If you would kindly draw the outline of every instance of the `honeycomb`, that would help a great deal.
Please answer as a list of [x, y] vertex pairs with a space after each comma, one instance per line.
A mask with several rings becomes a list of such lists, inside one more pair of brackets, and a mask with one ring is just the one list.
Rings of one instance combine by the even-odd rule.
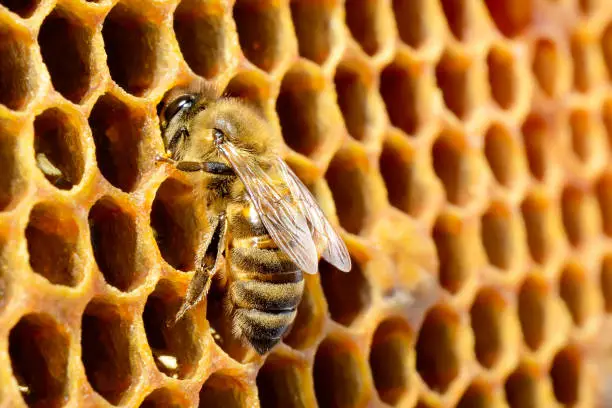
[[[612, 8], [599, 0], [0, 0], [0, 407], [428, 407], [612, 407], [612, 263], [612, 51]], [[267, 357], [246, 361], [223, 333], [218, 293], [213, 292], [174, 327], [166, 324], [179, 308], [193, 271], [196, 248], [206, 230], [205, 207], [190, 176], [156, 166], [154, 156], [163, 149], [155, 107], [169, 88], [202, 79], [258, 108], [285, 143], [285, 159], [316, 195], [331, 220], [339, 226], [353, 260], [353, 270], [345, 275], [322, 261], [319, 275], [306, 276], [306, 290], [290, 333]]]

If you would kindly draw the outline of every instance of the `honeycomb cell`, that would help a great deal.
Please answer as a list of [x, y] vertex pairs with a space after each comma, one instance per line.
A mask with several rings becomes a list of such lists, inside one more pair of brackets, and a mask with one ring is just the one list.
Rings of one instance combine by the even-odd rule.
[[460, 40], [465, 39], [465, 35], [468, 27], [467, 26], [466, 16], [467, 12], [465, 4], [452, 0], [441, 0], [440, 2], [449, 28], [454, 37]]
[[196, 202], [197, 198], [193, 190], [194, 186], [187, 185], [176, 179], [170, 178], [161, 184], [154, 199], [151, 212], [151, 223], [159, 249], [164, 260], [176, 269], [184, 271], [193, 270], [198, 246], [204, 238], [205, 228], [202, 221], [206, 218], [205, 213], [204, 203]]
[[[298, 306], [296, 318], [290, 331], [283, 341], [290, 346], [300, 350], [305, 349], [313, 345], [321, 334], [324, 326], [327, 312], [326, 305], [322, 289], [318, 275], [304, 275], [305, 285], [304, 292]], [[332, 271], [332, 275], [334, 272], [340, 273], [337, 271]], [[329, 266], [330, 270], [333, 267]]]
[[43, 276], [52, 283], [69, 286], [76, 286], [82, 278], [82, 274], [80, 262], [81, 257], [78, 254], [79, 229], [71, 209], [49, 203], [40, 203], [35, 206], [30, 213], [28, 224], [25, 231], [29, 256], [29, 264], [35, 272]]
[[488, 77], [491, 95], [496, 103], [503, 109], [510, 109], [516, 98], [516, 78], [514, 70], [514, 56], [507, 50], [497, 47], [493, 47], [487, 56]]
[[27, 183], [22, 174], [17, 152], [19, 150], [18, 139], [14, 133], [15, 131], [8, 126], [2, 126], [4, 125], [0, 120], [0, 211], [7, 211], [13, 209], [25, 191]]
[[460, 291], [470, 276], [472, 269], [473, 261], [468, 248], [470, 248], [470, 240], [468, 228], [459, 218], [449, 215], [442, 215], [437, 220], [433, 230], [433, 238], [435, 242], [439, 264], [439, 275], [440, 285], [449, 292], [454, 294]]
[[413, 358], [413, 343], [412, 332], [407, 322], [400, 318], [391, 318], [381, 323], [375, 331], [371, 346], [369, 359], [373, 380], [379, 396], [382, 401], [390, 405], [396, 405], [414, 384], [411, 374], [411, 358]]
[[469, 87], [468, 71], [470, 67], [471, 63], [468, 58], [452, 54], [449, 52], [445, 52], [436, 67], [436, 76], [437, 86], [441, 91], [446, 107], [459, 118], [464, 118], [471, 108], [470, 103], [471, 97]]
[[533, 177], [539, 181], [544, 181], [550, 172], [551, 163], [550, 165], [552, 140], [551, 130], [549, 124], [545, 118], [537, 114], [531, 113], [524, 122], [521, 129], [523, 137], [523, 142], [529, 169]]
[[303, 57], [308, 59], [318, 64], [323, 64], [329, 57], [335, 44], [335, 35], [336, 1], [298, 1], [290, 1], [291, 14], [295, 31], [298, 41], [299, 54]]
[[533, 18], [532, 14], [534, 9], [531, 0], [485, 0], [489, 13], [495, 24], [501, 33], [508, 37], [514, 37], [521, 34], [527, 29]]
[[38, 85], [37, 81], [38, 77], [31, 53], [29, 44], [25, 44], [23, 34], [13, 32], [5, 26], [0, 29], [0, 103], [10, 109], [19, 111], [25, 109], [27, 105], [33, 97]]
[[507, 322], [507, 305], [505, 300], [495, 289], [489, 288], [484, 288], [478, 293], [470, 311], [472, 329], [474, 333], [475, 342], [474, 346], [477, 359], [482, 366], [491, 370], [498, 363], [507, 346], [506, 342], [508, 335], [505, 326]]
[[432, 148], [432, 156], [434, 171], [442, 183], [446, 192], [447, 200], [452, 204], [460, 206], [467, 204], [471, 197], [473, 171], [471, 159], [463, 134], [456, 131], [444, 130], [438, 137]]
[[322, 408], [360, 406], [365, 398], [366, 386], [363, 376], [364, 364], [360, 359], [360, 353], [352, 343], [330, 337], [324, 340], [319, 346], [315, 355], [313, 372], [315, 392], [318, 406]]
[[598, 51], [594, 49], [590, 39], [585, 33], [576, 32], [570, 37], [570, 47], [573, 64], [573, 84], [575, 89], [580, 92], [586, 92], [593, 88], [598, 78], [597, 67], [598, 61], [596, 60]]
[[564, 189], [561, 198], [562, 219], [568, 241], [574, 246], [579, 246], [597, 236], [599, 232], [599, 221], [593, 217], [597, 214], [596, 205], [589, 191], [584, 191], [582, 187], [570, 185]]
[[430, 389], [439, 393], [444, 393], [459, 374], [460, 364], [459, 347], [458, 343], [460, 326], [459, 317], [452, 310], [445, 306], [436, 306], [428, 311], [418, 336], [416, 347], [416, 365], [417, 371]]
[[540, 88], [547, 96], [551, 97], [555, 95], [558, 87], [557, 81], [559, 76], [558, 72], [560, 61], [556, 45], [551, 39], [541, 38], [535, 44], [532, 68], [536, 81]]
[[89, 212], [89, 223], [92, 249], [97, 264], [107, 283], [123, 291], [130, 291], [141, 284], [146, 273], [146, 267], [143, 263], [137, 247], [136, 225], [132, 215], [128, 214], [111, 198], [105, 197], [96, 202]]
[[582, 266], [576, 263], [571, 263], [566, 265], [561, 274], [559, 282], [559, 294], [565, 303], [575, 325], [582, 326], [586, 323], [587, 319], [592, 316], [593, 310], [593, 294], [590, 290], [591, 288], [585, 271]]
[[247, 103], [252, 107], [258, 109], [260, 113], [264, 114], [266, 109], [267, 102], [270, 97], [267, 79], [254, 71], [248, 71], [244, 72], [241, 72], [231, 79], [226, 88], [224, 94], [230, 97], [240, 98], [243, 102]]
[[179, 408], [184, 407], [189, 405], [189, 401], [182, 395], [170, 390], [166, 388], [160, 388], [150, 393], [144, 400], [140, 406], [140, 408]]
[[603, 58], [609, 79], [612, 79], [612, 23], [609, 23], [604, 30], [601, 37], [601, 45], [603, 53]]
[[5, 7], [11, 11], [17, 14], [23, 18], [28, 18], [32, 16], [37, 9], [41, 1], [42, 0], [1, 0], [0, 5]]
[[416, 48], [422, 45], [425, 41], [429, 33], [427, 21], [422, 17], [426, 8], [427, 0], [392, 0], [393, 12], [400, 39], [409, 46]]
[[606, 255], [603, 259], [601, 264], [600, 277], [600, 285], [603, 297], [605, 309], [607, 313], [612, 313], [612, 255]]
[[505, 388], [506, 400], [510, 408], [535, 408], [540, 407], [538, 395], [538, 382], [542, 380], [538, 379], [537, 368], [529, 364], [522, 364], [506, 379]]
[[551, 240], [553, 236], [552, 233], [552, 207], [547, 197], [539, 194], [531, 194], [526, 197], [521, 206], [522, 215], [526, 231], [527, 241], [529, 252], [534, 261], [541, 264], [547, 261], [553, 249]]
[[158, 45], [160, 41], [160, 24], [149, 20], [137, 10], [128, 6], [124, 2], [117, 3], [106, 17], [102, 30], [109, 71], [112, 79], [126, 91], [136, 96], [145, 96], [152, 88], [161, 72], [160, 64], [163, 60]]
[[571, 146], [575, 155], [582, 163], [587, 164], [592, 161], [595, 156], [600, 153], [601, 147], [599, 143], [599, 135], [596, 126], [590, 113], [585, 110], [579, 109], [572, 112], [569, 118], [571, 133]]
[[258, 389], [259, 401], [261, 407], [271, 408], [275, 407], [282, 408], [300, 408], [314, 405], [312, 390], [313, 386], [308, 368], [298, 362], [274, 355], [267, 358], [265, 363], [258, 372], [256, 381]]
[[346, 273], [338, 270], [329, 263], [322, 261], [319, 266], [319, 272], [322, 286], [331, 316], [337, 322], [347, 326], [351, 324], [359, 315], [363, 311], [370, 305], [371, 299], [371, 288], [363, 273], [361, 264], [352, 258], [352, 268], [350, 272]]
[[130, 347], [131, 327], [130, 323], [124, 320], [122, 312], [115, 306], [93, 300], [86, 308], [81, 323], [81, 356], [88, 382], [97, 393], [114, 405], [118, 405], [127, 394], [128, 390], [135, 381], [132, 361], [136, 357], [130, 354], [132, 347]]
[[227, 68], [226, 54], [228, 29], [225, 24], [222, 5], [217, 1], [209, 2], [201, 0], [183, 0], [175, 10], [173, 28], [183, 56], [185, 60], [194, 73], [205, 78], [212, 78]]
[[237, 0], [233, 9], [233, 17], [236, 23], [240, 45], [246, 58], [264, 71], [271, 71], [278, 63], [286, 50], [283, 43], [287, 35], [286, 23], [283, 13], [278, 2], [272, 1], [248, 0]]
[[471, 384], [462, 396], [456, 408], [487, 408], [495, 406], [494, 402], [493, 391], [485, 380], [477, 380]]
[[385, 68], [381, 73], [380, 80], [380, 93], [384, 101], [388, 115], [392, 125], [402, 130], [410, 135], [416, 133], [421, 124], [421, 113], [418, 100], [420, 97], [419, 85], [422, 73], [420, 68], [400, 60], [396, 60]]
[[80, 183], [84, 172], [85, 162], [81, 136], [81, 131], [69, 113], [59, 108], [49, 108], [35, 118], [34, 125], [35, 138], [34, 143], [34, 149], [39, 168], [50, 183], [61, 189], [69, 189]]
[[106, 94], [97, 101], [89, 117], [89, 124], [91, 128], [96, 148], [96, 157], [98, 166], [103, 176], [114, 186], [126, 192], [130, 192], [136, 187], [141, 169], [139, 158], [143, 150], [143, 134], [146, 117], [140, 112], [133, 111], [114, 96]]
[[175, 315], [183, 301], [169, 281], [162, 280], [158, 283], [154, 292], [149, 295], [142, 316], [149, 346], [152, 352], [158, 369], [165, 374], [173, 378], [184, 378], [190, 376], [194, 371], [201, 356], [201, 351], [192, 334], [197, 329], [189, 314], [174, 324]]
[[58, 407], [64, 405], [68, 397], [69, 388], [68, 375], [69, 336], [48, 314], [28, 314], [20, 319], [18, 323], [11, 329], [8, 339], [9, 345], [9, 352], [13, 373], [16, 377], [26, 404], [31, 407]]
[[579, 391], [579, 386], [582, 368], [582, 359], [581, 352], [575, 345], [569, 345], [558, 352], [553, 360], [550, 372], [553, 387], [554, 395], [557, 401], [567, 406], [572, 406], [578, 402], [580, 398]]
[[93, 74], [92, 38], [94, 33], [68, 10], [58, 6], [53, 12], [46, 17], [39, 31], [38, 40], [43, 60], [50, 74], [52, 83], [55, 89], [72, 102], [80, 103], [88, 92]]
[[510, 187], [515, 181], [518, 171], [518, 157], [519, 151], [512, 136], [507, 128], [498, 123], [492, 125], [488, 130], [485, 136], [485, 141], [484, 150], [487, 161], [497, 182], [503, 186]]
[[337, 97], [337, 101], [343, 116], [346, 127], [350, 135], [357, 140], [364, 140], [371, 132], [371, 127], [373, 126], [375, 111], [372, 101], [370, 86], [373, 79], [368, 73], [364, 73], [361, 69], [350, 64], [346, 63], [338, 66], [336, 70], [334, 80]]
[[345, 5], [345, 17], [346, 23], [352, 36], [361, 46], [364, 51], [371, 56], [376, 54], [383, 46], [390, 33], [389, 28], [385, 21], [387, 16], [386, 10], [383, 2], [375, 2], [368, 0], [346, 0]]
[[524, 341], [527, 346], [532, 350], [537, 350], [544, 343], [546, 334], [545, 330], [547, 318], [547, 303], [549, 300], [549, 290], [545, 281], [540, 277], [534, 275], [527, 278], [521, 285], [518, 295], [518, 314]]
[[201, 388], [199, 395], [199, 408], [246, 408], [245, 387], [242, 383], [238, 382], [231, 374], [216, 372], [209, 377]]
[[604, 173], [598, 181], [596, 185], [596, 191], [602, 223], [603, 231], [608, 237], [612, 236], [612, 173]]

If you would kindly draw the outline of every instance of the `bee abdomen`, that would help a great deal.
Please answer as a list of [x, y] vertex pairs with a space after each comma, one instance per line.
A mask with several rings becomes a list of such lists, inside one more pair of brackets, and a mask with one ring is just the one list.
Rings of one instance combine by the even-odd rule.
[[234, 317], [234, 322], [241, 333], [258, 353], [264, 354], [280, 341], [281, 338], [295, 318], [296, 311], [284, 311], [273, 313], [263, 311], [255, 309], [247, 309], [241, 308], [236, 310]]
[[240, 308], [251, 308], [269, 312], [282, 312], [295, 310], [301, 299], [304, 287], [304, 281], [285, 283], [264, 282], [255, 280], [238, 280], [233, 282], [230, 288], [231, 294], [235, 305]]

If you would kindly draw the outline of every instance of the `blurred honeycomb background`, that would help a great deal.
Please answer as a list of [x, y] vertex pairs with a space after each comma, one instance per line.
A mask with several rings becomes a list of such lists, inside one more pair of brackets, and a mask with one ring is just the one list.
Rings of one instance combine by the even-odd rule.
[[[601, 0], [0, 0], [0, 407], [420, 407], [612, 407], [612, 181], [612, 6]], [[168, 89], [200, 78], [257, 106], [286, 145], [286, 160], [312, 189], [330, 218], [341, 227], [355, 266], [347, 275], [322, 262], [319, 275], [307, 277], [305, 294], [292, 332], [267, 358], [245, 363], [210, 331], [221, 322], [214, 293], [176, 326], [165, 325], [178, 309], [193, 271], [195, 249], [207, 226], [202, 215], [206, 209], [187, 176], [155, 166], [154, 155], [162, 150], [156, 106]]]

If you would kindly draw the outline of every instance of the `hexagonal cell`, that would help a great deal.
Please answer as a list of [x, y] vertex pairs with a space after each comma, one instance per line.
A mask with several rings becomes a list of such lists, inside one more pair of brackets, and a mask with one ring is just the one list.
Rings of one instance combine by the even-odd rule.
[[433, 230], [433, 236], [436, 246], [437, 254], [439, 261], [439, 280], [442, 287], [453, 294], [459, 292], [469, 277], [473, 269], [473, 261], [469, 251], [471, 238], [469, 228], [458, 218], [451, 215], [442, 215], [437, 220]]
[[468, 72], [471, 62], [468, 58], [445, 52], [436, 67], [436, 76], [437, 86], [441, 91], [446, 107], [459, 118], [464, 118], [467, 114], [471, 107]]
[[93, 300], [86, 308], [82, 317], [81, 330], [81, 356], [88, 382], [97, 393], [114, 405], [118, 405], [126, 394], [132, 383], [136, 381], [132, 364], [133, 359], [138, 357], [131, 355], [133, 349], [130, 344], [131, 330], [130, 322], [125, 321], [122, 313], [116, 306]]
[[181, 408], [189, 405], [190, 401], [184, 396], [166, 388], [161, 388], [155, 390], [148, 395], [141, 404], [139, 408]]
[[235, 379], [232, 375], [219, 372], [215, 372], [205, 382], [200, 391], [199, 396], [199, 408], [246, 408], [245, 385]]
[[561, 196], [561, 200], [562, 218], [567, 238], [573, 246], [579, 246], [598, 235], [600, 229], [597, 211], [595, 202], [589, 191], [584, 191], [583, 186], [570, 185], [565, 188]]
[[252, 71], [247, 71], [245, 72], [241, 72], [232, 78], [228, 84], [223, 94], [231, 97], [240, 98], [242, 101], [259, 110], [260, 114], [265, 114], [267, 103], [270, 97], [270, 93], [268, 79], [258, 72]]
[[390, 17], [384, 3], [365, 0], [345, 0], [345, 17], [346, 23], [353, 38], [360, 44], [362, 49], [369, 55], [374, 55], [383, 47], [386, 40], [390, 38], [391, 33], [385, 18]]
[[558, 402], [567, 406], [572, 406], [580, 400], [580, 382], [582, 367], [582, 353], [575, 345], [568, 345], [557, 353], [552, 363], [550, 374], [552, 381], [553, 389], [555, 397]]
[[460, 206], [467, 204], [471, 197], [471, 193], [473, 178], [473, 169], [471, 165], [468, 148], [463, 134], [457, 131], [445, 130], [438, 137], [432, 148], [432, 158], [434, 170], [444, 187], [447, 199], [450, 203]]
[[188, 0], [183, 0], [175, 10], [173, 28], [184, 59], [195, 74], [199, 75], [205, 78], [211, 78], [223, 71], [227, 67], [226, 55], [226, 39], [228, 29], [225, 25], [222, 5], [218, 1]]
[[[306, 349], [315, 343], [319, 335], [321, 335], [327, 314], [327, 310], [319, 275], [312, 275], [306, 274], [304, 277], [305, 283], [304, 292], [297, 309], [297, 314], [290, 331], [283, 341], [293, 348], [300, 349]], [[337, 271], [332, 271], [332, 275], [334, 272], [340, 273]]]
[[573, 78], [574, 88], [580, 92], [586, 92], [593, 88], [599, 79], [599, 50], [596, 49], [588, 33], [576, 32], [570, 37], [570, 46], [573, 63]]
[[604, 173], [597, 182], [596, 187], [596, 191], [602, 223], [603, 231], [607, 236], [612, 236], [612, 173]]
[[607, 71], [609, 79], [612, 79], [612, 22], [606, 26], [601, 36], [601, 46], [603, 53], [603, 57]]
[[538, 394], [538, 384], [540, 380], [538, 374], [538, 368], [527, 363], [521, 365], [506, 379], [505, 388], [506, 400], [510, 408], [535, 408], [540, 406]]
[[371, 87], [373, 79], [369, 73], [361, 68], [353, 66], [349, 63], [342, 63], [336, 68], [334, 80], [337, 97], [337, 101], [343, 116], [346, 127], [350, 135], [357, 140], [363, 140], [371, 133], [370, 128], [372, 127], [376, 110], [371, 101]]
[[413, 353], [413, 338], [412, 331], [408, 323], [400, 318], [392, 318], [382, 322], [375, 331], [371, 346], [369, 359], [373, 380], [379, 396], [382, 401], [390, 405], [396, 405], [407, 392], [412, 385], [411, 366], [411, 357]]
[[547, 96], [554, 96], [557, 90], [558, 70], [560, 61], [555, 43], [549, 39], [543, 38], [536, 41], [534, 48], [534, 54], [532, 68], [537, 83]]
[[0, 211], [8, 211], [14, 208], [26, 189], [27, 182], [22, 175], [18, 152], [16, 151], [21, 148], [18, 144], [19, 137], [17, 135], [18, 131], [0, 122]]
[[53, 12], [46, 17], [39, 31], [38, 40], [43, 60], [50, 74], [52, 83], [55, 89], [72, 102], [80, 103], [88, 91], [95, 67], [93, 66], [92, 45], [93, 31], [82, 23], [74, 14], [63, 8], [58, 6]]
[[603, 297], [605, 309], [607, 313], [612, 313], [612, 255], [606, 255], [603, 259], [601, 264], [600, 275], [600, 281], [599, 281]]
[[593, 314], [593, 293], [592, 288], [585, 271], [583, 267], [576, 263], [571, 263], [566, 265], [561, 274], [559, 282], [559, 293], [571, 315], [573, 321], [576, 326], [583, 326], [586, 322]]
[[426, 19], [422, 18], [426, 9], [427, 0], [392, 0], [393, 12], [400, 39], [405, 43], [412, 47], [419, 47], [424, 43], [428, 34]]
[[524, 341], [529, 348], [535, 351], [544, 343], [546, 334], [547, 310], [547, 306], [549, 299], [549, 289], [546, 281], [539, 276], [534, 275], [526, 278], [522, 284], [518, 296], [518, 314]]
[[306, 65], [300, 65], [290, 70], [282, 80], [280, 92], [276, 103], [276, 107], [284, 139], [288, 146], [299, 153], [309, 156], [320, 150], [326, 141], [337, 137], [341, 130], [341, 118], [333, 96], [325, 87], [325, 81], [322, 80], [320, 72]]
[[31, 53], [30, 49], [30, 45], [23, 42], [25, 35], [13, 32], [5, 27], [0, 28], [0, 104], [4, 105], [8, 108], [14, 110], [23, 110], [33, 97], [36, 91], [38, 85], [37, 81], [38, 77]]
[[5, 7], [14, 13], [18, 14], [21, 18], [28, 18], [33, 15], [36, 10], [40, 4], [41, 0], [1, 0], [0, 5]]
[[290, 5], [293, 24], [298, 41], [299, 53], [301, 56], [319, 64], [323, 64], [330, 55], [334, 44], [334, 22], [337, 5], [335, 1], [291, 1]]
[[12, 366], [12, 370], [19, 384], [22, 396], [29, 407], [49, 406], [62, 406], [68, 398], [68, 370], [69, 338], [68, 333], [47, 314], [29, 314], [22, 317], [16, 325], [12, 328], [8, 337], [8, 350]]
[[141, 169], [140, 156], [143, 152], [143, 133], [145, 129], [146, 116], [141, 112], [134, 112], [113, 95], [107, 94], [98, 99], [89, 117], [89, 124], [91, 128], [96, 148], [96, 157], [98, 166], [103, 176], [114, 186], [128, 193], [136, 188]]
[[467, 388], [456, 407], [459, 408], [487, 408], [495, 406], [495, 401], [492, 388], [485, 380], [476, 380]]
[[284, 38], [288, 35], [284, 13], [279, 3], [274, 1], [248, 0], [237, 0], [233, 9], [233, 17], [235, 21], [241, 48], [246, 58], [264, 71], [271, 71], [277, 64], [286, 50], [284, 46]]
[[504, 203], [496, 202], [491, 205], [487, 211], [482, 217], [481, 222], [481, 237], [487, 258], [490, 264], [503, 270], [510, 268], [512, 263], [516, 258], [516, 243], [517, 239], [514, 229], [515, 228], [511, 213]]
[[516, 179], [518, 171], [518, 155], [520, 152], [513, 137], [505, 127], [498, 123], [494, 123], [488, 130], [485, 136], [485, 141], [484, 150], [487, 161], [497, 182], [506, 187], [510, 187]]
[[79, 184], [83, 175], [85, 165], [84, 160], [84, 155], [81, 136], [81, 132], [69, 114], [60, 108], [49, 108], [35, 118], [34, 125], [35, 138], [34, 146], [38, 167], [50, 183], [61, 189], [70, 189], [75, 185]]
[[534, 9], [531, 0], [484, 0], [492, 19], [499, 30], [502, 34], [508, 37], [513, 37], [522, 33], [530, 24], [533, 18], [532, 14]]
[[392, 125], [402, 130], [410, 135], [417, 132], [422, 123], [423, 109], [427, 109], [418, 102], [422, 93], [420, 87], [422, 83], [423, 69], [419, 66], [406, 61], [396, 60], [385, 68], [381, 73], [380, 80], [380, 93], [384, 101], [388, 115]]
[[441, 0], [441, 5], [449, 28], [454, 37], [460, 40], [465, 39], [465, 35], [468, 29], [467, 25], [468, 23], [466, 13], [467, 15], [467, 7], [463, 2], [459, 2], [452, 0]]
[[525, 148], [525, 152], [530, 172], [537, 180], [544, 181], [550, 171], [550, 165], [552, 137], [549, 124], [543, 116], [531, 113], [524, 122], [521, 129], [523, 137], [523, 144]]
[[592, 161], [594, 157], [599, 154], [603, 146], [599, 143], [600, 135], [597, 128], [591, 113], [583, 109], [577, 109], [570, 113], [569, 121], [571, 132], [571, 147], [575, 155], [582, 163], [586, 164]]
[[151, 223], [159, 249], [164, 260], [170, 264], [173, 268], [184, 271], [194, 270], [196, 251], [203, 238], [206, 226], [204, 222], [206, 218], [204, 203], [195, 202], [193, 187], [174, 179], [170, 178], [163, 182], [157, 192], [152, 205], [151, 216]]
[[479, 363], [484, 367], [491, 370], [499, 361], [507, 346], [509, 332], [508, 334], [507, 330], [508, 306], [506, 301], [494, 288], [484, 288], [479, 291], [472, 305], [470, 312], [472, 329], [474, 333], [474, 341], [475, 354]]
[[145, 305], [142, 318], [149, 346], [152, 352], [158, 369], [165, 374], [173, 378], [184, 378], [190, 376], [194, 371], [202, 353], [192, 334], [197, 330], [191, 317], [187, 314], [175, 324], [174, 319], [183, 301], [176, 290], [169, 281], [162, 280], [158, 283], [154, 292], [150, 294]]
[[489, 83], [492, 97], [499, 106], [504, 109], [510, 109], [516, 98], [516, 75], [514, 71], [514, 57], [510, 51], [497, 47], [493, 47], [487, 56], [488, 74]]
[[416, 345], [416, 367], [418, 372], [430, 389], [439, 393], [444, 393], [459, 374], [460, 360], [458, 345], [460, 325], [459, 318], [454, 311], [445, 306], [438, 305], [429, 310], [421, 327]]
[[122, 291], [129, 291], [134, 289], [142, 283], [148, 268], [142, 260], [137, 247], [137, 239], [136, 224], [133, 216], [125, 211], [112, 199], [108, 197], [103, 197], [94, 204], [89, 213], [89, 221], [92, 250], [97, 264], [107, 283]]
[[259, 369], [256, 380], [258, 389], [259, 401], [261, 407], [271, 408], [275, 407], [280, 408], [300, 408], [314, 405], [314, 401], [313, 386], [309, 371], [305, 365], [295, 361], [282, 357], [273, 354], [268, 357], [264, 365]]
[[552, 225], [552, 206], [549, 200], [546, 196], [539, 194], [531, 194], [526, 197], [521, 206], [522, 215], [525, 227], [528, 247], [531, 256], [535, 262], [542, 264], [547, 260], [552, 250], [552, 244], [551, 239], [553, 236]]
[[52, 283], [69, 286], [76, 286], [82, 278], [82, 272], [78, 254], [79, 228], [73, 217], [73, 210], [49, 203], [39, 203], [30, 212], [29, 221], [25, 233], [29, 256], [29, 264], [35, 272], [43, 276]]
[[145, 96], [155, 84], [157, 78], [161, 71], [159, 66], [163, 61], [158, 46], [160, 39], [160, 22], [150, 20], [134, 8], [128, 6], [121, 2], [116, 4], [106, 17], [102, 30], [102, 34], [104, 41], [104, 46], [107, 56], [107, 62], [111, 77], [116, 83], [128, 92], [136, 96]]
[[315, 392], [318, 406], [324, 408], [358, 406], [362, 403], [365, 396], [365, 364], [360, 358], [360, 353], [356, 346], [348, 341], [329, 337], [320, 344], [315, 355], [313, 372]]
[[358, 315], [368, 307], [371, 301], [371, 288], [366, 278], [363, 273], [361, 264], [352, 258], [352, 268], [350, 272], [346, 273], [338, 270], [330, 264], [322, 260], [319, 265], [319, 272], [322, 286], [331, 316], [334, 320], [341, 324], [348, 326], [353, 322]]

